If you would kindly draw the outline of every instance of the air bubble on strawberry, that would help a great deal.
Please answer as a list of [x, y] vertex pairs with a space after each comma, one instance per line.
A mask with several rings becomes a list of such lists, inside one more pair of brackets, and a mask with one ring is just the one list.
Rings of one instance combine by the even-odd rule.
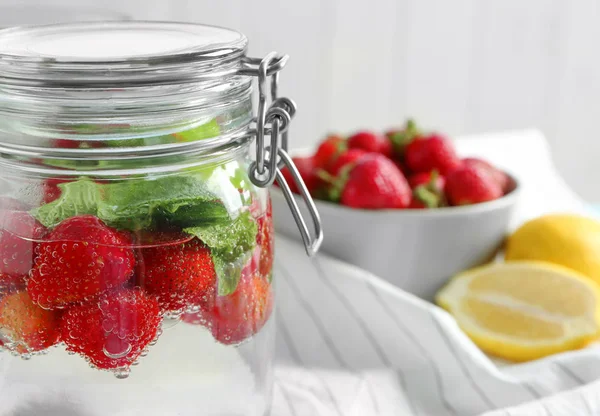
[[36, 304], [48, 309], [63, 308], [70, 304], [93, 299], [105, 291], [119, 287], [125, 283], [134, 272], [134, 256], [129, 236], [106, 225], [96, 217], [89, 215], [71, 217], [63, 221], [51, 231], [46, 240], [39, 245], [39, 253], [27, 284], [27, 290]]
[[258, 230], [256, 238], [257, 246], [255, 251], [259, 251], [258, 270], [261, 276], [270, 280], [274, 258], [274, 227], [272, 215], [272, 207], [271, 200], [269, 200], [265, 214], [257, 219]]
[[117, 377], [122, 378], [128, 367], [139, 358], [149, 345], [159, 334], [159, 329], [161, 321], [160, 311], [157, 301], [138, 289], [122, 289], [118, 291], [102, 294], [97, 300], [73, 306], [64, 313], [61, 322], [61, 334], [68, 351], [82, 355], [94, 366], [100, 369], [114, 369]]
[[213, 296], [216, 284], [216, 274], [210, 251], [201, 241], [195, 239], [186, 243], [172, 246], [154, 247], [143, 249], [137, 267], [137, 285], [145, 289], [148, 293], [157, 298], [162, 310], [167, 311], [181, 311], [207, 297]]
[[44, 310], [34, 303], [26, 291], [19, 291], [5, 296], [0, 302], [0, 332], [2, 336], [11, 341], [4, 344], [4, 346], [18, 353], [25, 354], [29, 354], [43, 350], [57, 343], [60, 335], [59, 327], [60, 319], [60, 312]]
[[254, 271], [259, 271], [263, 277], [270, 278], [273, 265], [274, 253], [274, 228], [271, 198], [267, 198], [266, 209], [263, 209], [259, 200], [255, 199], [250, 207], [250, 211], [257, 224], [256, 246], [246, 267], [252, 267]]
[[261, 330], [268, 320], [272, 312], [273, 306], [273, 293], [269, 281], [253, 271], [249, 264], [244, 268], [240, 282], [234, 293], [227, 296], [217, 296], [210, 302], [203, 302], [199, 312], [185, 314], [182, 319], [186, 323], [204, 326], [210, 330], [214, 338], [219, 342], [226, 345], [239, 345]]

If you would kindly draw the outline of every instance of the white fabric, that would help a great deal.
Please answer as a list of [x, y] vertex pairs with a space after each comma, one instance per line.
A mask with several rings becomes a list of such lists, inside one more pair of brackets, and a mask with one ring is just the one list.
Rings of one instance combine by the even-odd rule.
[[[496, 362], [487, 357], [459, 330], [452, 317], [439, 308], [420, 300], [357, 268], [320, 255], [312, 260], [305, 257], [302, 247], [296, 242], [278, 236], [276, 270], [278, 301], [276, 312], [278, 334], [276, 376], [272, 416], [326, 416], [427, 415], [546, 416], [600, 415], [600, 382], [595, 381], [600, 374], [600, 348], [593, 345], [582, 351], [560, 354], [530, 363], [518, 365]], [[520, 177], [523, 194], [513, 227], [525, 220], [554, 210], [587, 213], [585, 204], [569, 189], [553, 167], [548, 146], [542, 135], [534, 130], [490, 135], [458, 141], [459, 149], [463, 155], [482, 156]]]

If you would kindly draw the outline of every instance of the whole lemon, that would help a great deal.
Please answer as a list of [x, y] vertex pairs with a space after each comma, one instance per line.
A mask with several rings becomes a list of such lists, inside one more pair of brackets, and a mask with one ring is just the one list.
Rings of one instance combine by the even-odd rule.
[[534, 260], [545, 261], [565, 266], [580, 272], [600, 284], [600, 222], [588, 217], [572, 214], [549, 214], [526, 222], [509, 237], [506, 246], [505, 257], [506, 261], [517, 260]]

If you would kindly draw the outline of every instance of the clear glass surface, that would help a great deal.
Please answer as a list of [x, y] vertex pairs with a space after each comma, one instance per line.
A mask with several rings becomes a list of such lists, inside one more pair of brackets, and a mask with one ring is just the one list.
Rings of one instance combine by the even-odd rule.
[[[63, 83], [65, 72], [73, 69], [71, 58], [45, 66], [36, 61], [42, 53], [11, 55], [32, 64], [15, 78], [9, 67], [0, 65], [0, 346], [0, 415], [145, 416], [262, 416], [268, 412], [273, 380], [271, 366], [274, 346], [273, 229], [268, 191], [254, 186], [248, 178], [251, 111], [251, 79], [223, 69], [236, 67], [230, 56], [242, 57], [245, 45], [225, 55], [206, 57], [208, 43], [198, 42], [198, 58], [205, 71], [202, 80], [187, 76], [193, 69], [182, 67], [176, 51], [171, 74], [180, 74], [183, 78], [164, 77], [164, 56], [136, 57], [129, 76], [118, 77], [132, 57], [95, 59], [92, 65], [74, 63], [79, 84]], [[98, 82], [99, 69], [111, 72], [110, 83]], [[0, 33], [0, 45], [15, 32]], [[8, 57], [6, 48], [0, 46], [0, 57]], [[209, 77], [210, 66], [221, 76]]]

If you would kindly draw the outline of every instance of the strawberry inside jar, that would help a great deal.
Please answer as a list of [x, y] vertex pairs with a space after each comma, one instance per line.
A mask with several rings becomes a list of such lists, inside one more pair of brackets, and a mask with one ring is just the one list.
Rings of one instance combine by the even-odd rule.
[[[44, 399], [31, 392], [39, 390], [70, 403], [77, 403], [104, 414], [124, 414], [133, 406], [146, 414], [196, 415], [201, 408], [204, 415], [243, 414], [263, 415], [268, 408], [275, 294], [273, 288], [273, 225], [268, 189], [276, 172], [263, 157], [252, 165], [249, 148], [260, 131], [252, 127], [252, 78], [263, 73], [258, 69], [272, 65], [269, 74], [281, 70], [287, 57], [273, 54], [262, 60], [245, 57], [247, 39], [240, 33], [226, 29], [190, 24], [139, 22], [108, 23], [104, 22], [0, 30], [0, 89], [4, 105], [0, 110], [0, 178], [3, 184], [0, 197], [0, 359], [7, 362], [0, 371], [0, 378], [7, 387], [0, 392], [0, 414], [10, 414], [21, 406]], [[285, 98], [287, 113], [292, 113], [293, 105]], [[24, 70], [14, 71], [17, 59]]]

